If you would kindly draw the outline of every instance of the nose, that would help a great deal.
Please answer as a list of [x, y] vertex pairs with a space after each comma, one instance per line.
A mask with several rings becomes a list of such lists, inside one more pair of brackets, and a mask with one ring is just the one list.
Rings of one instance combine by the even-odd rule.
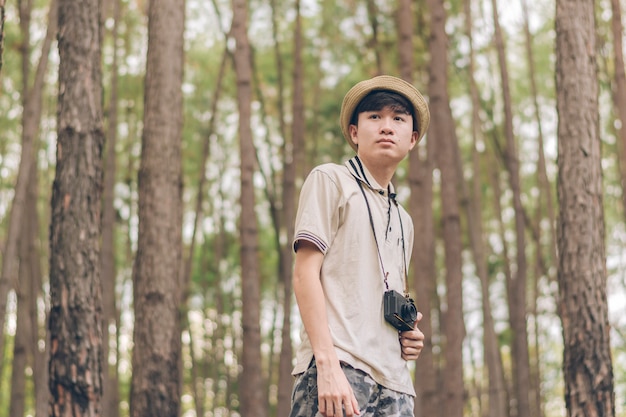
[[392, 122], [392, 118], [388, 117], [383, 117], [381, 120], [380, 128], [380, 132], [383, 133], [387, 134], [391, 134], [394, 132]]

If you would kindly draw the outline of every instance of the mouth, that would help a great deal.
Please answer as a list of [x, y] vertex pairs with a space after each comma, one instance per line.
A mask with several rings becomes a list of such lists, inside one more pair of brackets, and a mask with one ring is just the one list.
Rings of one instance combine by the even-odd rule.
[[395, 141], [391, 139], [385, 138], [381, 138], [383, 139], [379, 139], [377, 143], [382, 144], [395, 144]]

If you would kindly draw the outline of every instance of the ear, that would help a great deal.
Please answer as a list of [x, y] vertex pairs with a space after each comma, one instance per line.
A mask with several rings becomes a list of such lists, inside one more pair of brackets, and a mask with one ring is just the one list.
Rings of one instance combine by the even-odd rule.
[[415, 131], [413, 131], [411, 136], [411, 140], [410, 149], [411, 150], [414, 148], [418, 141], [419, 136], [419, 132]]
[[353, 143], [358, 146], [358, 142], [357, 135], [358, 129], [357, 125], [351, 124], [349, 126], [349, 131], [350, 137]]

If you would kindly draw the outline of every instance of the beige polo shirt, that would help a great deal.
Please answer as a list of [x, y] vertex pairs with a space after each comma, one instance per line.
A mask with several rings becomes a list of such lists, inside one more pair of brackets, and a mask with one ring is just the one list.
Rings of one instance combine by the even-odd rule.
[[[404, 263], [409, 261], [413, 243], [413, 223], [407, 212], [393, 201], [394, 188], [382, 189], [358, 158], [354, 157], [343, 165], [325, 164], [317, 167], [310, 173], [302, 187], [296, 219], [294, 245], [296, 252], [299, 240], [311, 241], [324, 255], [320, 278], [325, 295], [330, 331], [339, 360], [367, 373], [378, 383], [387, 388], [415, 396], [411, 377], [406, 361], [402, 359], [398, 331], [385, 321], [383, 314], [383, 295], [386, 288], [365, 200], [357, 182], [361, 182], [371, 210], [383, 265], [388, 275], [388, 288], [404, 293]], [[313, 356], [312, 348], [304, 328], [301, 333], [302, 342], [297, 349], [294, 375], [305, 372]], [[403, 257], [403, 234], [405, 253]]]

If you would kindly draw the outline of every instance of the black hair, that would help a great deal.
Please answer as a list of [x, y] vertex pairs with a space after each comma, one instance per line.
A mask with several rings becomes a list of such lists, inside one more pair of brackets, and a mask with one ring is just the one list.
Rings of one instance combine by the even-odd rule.
[[357, 125], [358, 117], [360, 113], [372, 111], [378, 111], [388, 107], [394, 111], [413, 116], [413, 130], [417, 131], [417, 119], [411, 102], [404, 96], [395, 92], [387, 90], [374, 90], [367, 94], [359, 103], [355, 109], [350, 120], [350, 124]]

